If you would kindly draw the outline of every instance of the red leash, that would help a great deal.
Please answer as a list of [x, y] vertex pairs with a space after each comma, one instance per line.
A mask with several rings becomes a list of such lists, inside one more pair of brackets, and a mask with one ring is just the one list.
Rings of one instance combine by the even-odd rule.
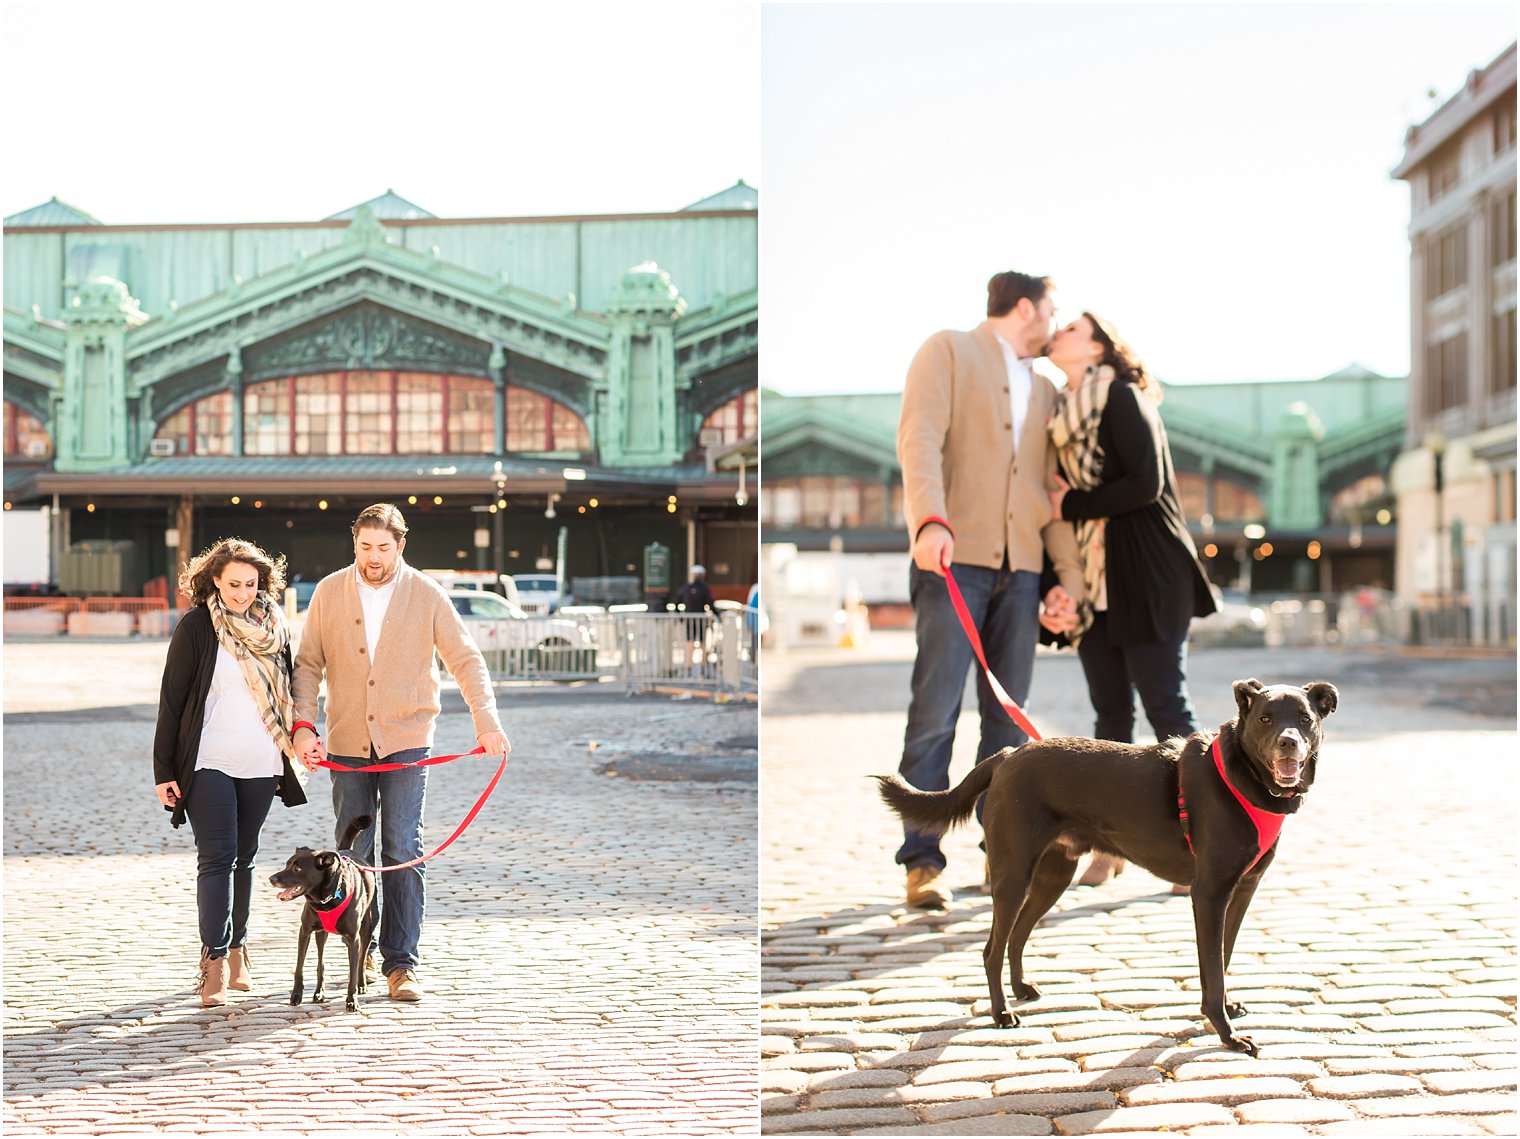
[[944, 576], [953, 606], [965, 633], [983, 670], [984, 675], [998, 701], [1017, 725], [1025, 731], [1031, 741], [1039, 741], [1042, 737], [1020, 708], [1008, 695], [987, 664], [980, 637], [949, 566], [945, 565]]
[[[436, 856], [454, 842], [474, 820], [494, 790], [506, 767], [508, 756], [504, 753], [497, 770], [484, 790], [462, 821], [448, 838], [432, 852], [404, 863], [381, 867], [371, 867], [354, 860], [354, 864], [359, 870], [374, 873], [388, 872], [413, 867]], [[486, 754], [484, 747], [478, 747], [469, 752], [442, 756], [435, 756], [407, 763], [383, 763], [355, 768], [339, 765], [327, 760], [320, 760], [318, 766], [331, 770], [355, 773], [370, 773], [385, 772], [444, 763], [469, 756]]]

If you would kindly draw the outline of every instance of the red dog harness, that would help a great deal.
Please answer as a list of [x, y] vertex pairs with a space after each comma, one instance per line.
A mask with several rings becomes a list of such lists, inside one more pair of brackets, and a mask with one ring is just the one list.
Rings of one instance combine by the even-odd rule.
[[[313, 907], [324, 930], [330, 934], [336, 934], [338, 922], [352, 900], [353, 896], [351, 891], [342, 897], [341, 903], [331, 909], [324, 909]], [[350, 861], [345, 858], [341, 861]]]
[[[1286, 816], [1263, 810], [1252, 805], [1234, 786], [1225, 774], [1219, 738], [1215, 736], [1211, 749], [1216, 769], [1221, 779], [1255, 826], [1258, 837], [1258, 853], [1246, 870], [1252, 868], [1278, 839]], [[1192, 853], [1193, 849], [1190, 830], [1190, 820], [1181, 785], [1179, 771], [1178, 810], [1184, 836]]]

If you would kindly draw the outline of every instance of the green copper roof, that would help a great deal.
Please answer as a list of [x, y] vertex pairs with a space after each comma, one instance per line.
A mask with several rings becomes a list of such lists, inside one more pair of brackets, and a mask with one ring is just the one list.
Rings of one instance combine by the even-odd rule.
[[353, 219], [361, 208], [368, 207], [370, 211], [378, 220], [411, 220], [435, 218], [434, 214], [398, 195], [389, 188], [384, 194], [344, 210], [323, 220], [329, 221]]
[[741, 179], [733, 186], [682, 208], [681, 212], [712, 210], [745, 209], [758, 209], [758, 190], [748, 185]]
[[56, 196], [43, 204], [4, 218], [4, 227], [45, 227], [50, 226], [103, 225], [98, 219], [60, 200]]

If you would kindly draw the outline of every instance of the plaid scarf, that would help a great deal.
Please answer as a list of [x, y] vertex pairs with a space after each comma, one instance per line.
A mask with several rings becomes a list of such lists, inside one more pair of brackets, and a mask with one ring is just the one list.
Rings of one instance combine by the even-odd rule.
[[[290, 631], [282, 610], [273, 592], [258, 593], [244, 616], [224, 607], [219, 593], [213, 592], [207, 603], [217, 640], [237, 661], [266, 728], [281, 752], [293, 760], [297, 756], [291, 736], [295, 713], [289, 678], [280, 666], [279, 656], [290, 642]], [[292, 764], [297, 773], [303, 770], [299, 764]]]
[[[1075, 389], [1068, 387], [1056, 397], [1048, 427], [1049, 436], [1063, 477], [1073, 489], [1090, 490], [1099, 487], [1104, 454], [1097, 440], [1098, 427], [1115, 379], [1113, 368], [1105, 366], [1089, 369], [1082, 384]], [[1076, 645], [1092, 623], [1095, 611], [1107, 610], [1105, 518], [1079, 520], [1073, 524], [1081, 560], [1085, 597], [1078, 607], [1078, 624], [1067, 636], [1072, 645]]]

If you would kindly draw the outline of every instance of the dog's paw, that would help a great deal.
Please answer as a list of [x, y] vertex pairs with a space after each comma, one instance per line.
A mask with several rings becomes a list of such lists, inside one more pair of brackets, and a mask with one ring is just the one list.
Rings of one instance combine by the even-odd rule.
[[1041, 997], [1041, 991], [1035, 986], [1028, 983], [1020, 982], [1012, 986], [1015, 998], [1019, 1001], [1035, 1001]]
[[358, 1004], [356, 999], [351, 997], [345, 1000], [345, 1010], [351, 1012], [358, 1012]]
[[1228, 1016], [1232, 1019], [1237, 1019], [1245, 1016], [1249, 1013], [1247, 1007], [1241, 1003], [1237, 1002], [1230, 1002], [1225, 1005], [1225, 1010]]
[[292, 990], [290, 998], [290, 1005], [297, 1006], [301, 1003], [303, 995], [303, 990], [299, 988]]
[[314, 990], [311, 998], [313, 1002], [324, 1002], [328, 999], [324, 989], [320, 988]]
[[1005, 1012], [994, 1014], [993, 1018], [996, 1027], [1003, 1028], [1011, 1028], [1019, 1026], [1020, 1022], [1018, 1017], [1006, 1011]]
[[1248, 1037], [1236, 1035], [1232, 1035], [1222, 1038], [1223, 1042], [1230, 1050], [1240, 1052], [1255, 1057], [1259, 1055], [1259, 1050], [1256, 1044]]

